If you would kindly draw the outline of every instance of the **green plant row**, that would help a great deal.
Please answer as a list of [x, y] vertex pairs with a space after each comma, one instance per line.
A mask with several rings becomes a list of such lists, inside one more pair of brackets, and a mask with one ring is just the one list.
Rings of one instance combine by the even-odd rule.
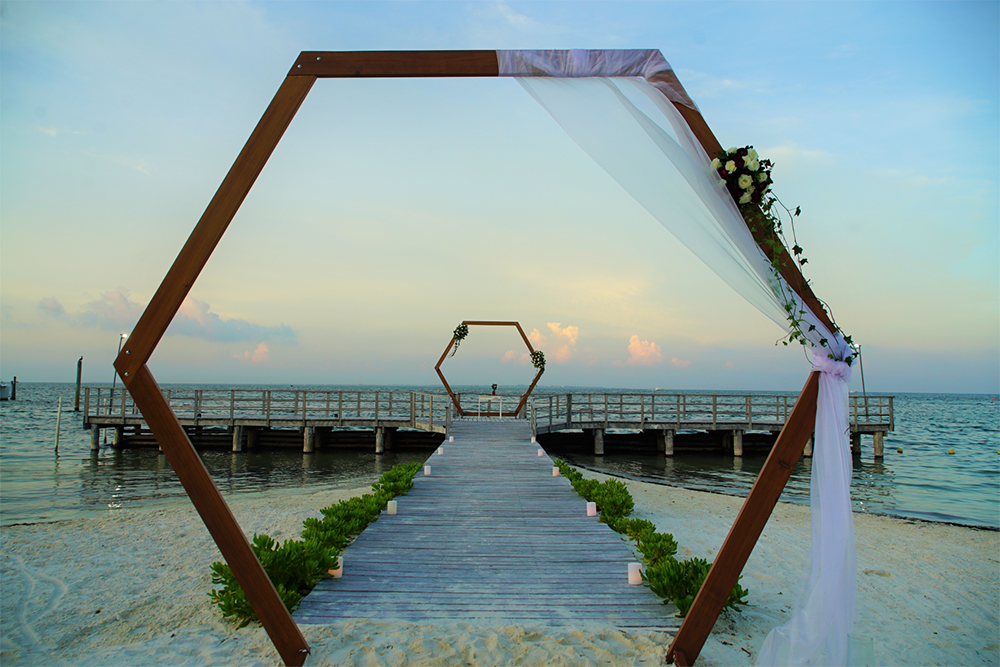
[[[671, 534], [657, 532], [654, 524], [646, 519], [628, 518], [634, 508], [634, 501], [622, 480], [610, 479], [603, 482], [584, 478], [580, 471], [557, 459], [555, 464], [580, 496], [589, 502], [595, 502], [599, 513], [599, 520], [609, 525], [612, 529], [634, 541], [646, 564], [643, 579], [652, 592], [664, 599], [664, 603], [673, 602], [678, 609], [678, 616], [685, 617], [711, 566], [703, 559], [694, 557], [680, 562], [675, 557], [678, 546]], [[738, 580], [724, 606], [738, 610], [738, 606], [747, 604], [746, 598], [749, 592], [740, 585]]]
[[[289, 611], [294, 609], [323, 576], [327, 576], [328, 571], [336, 567], [337, 559], [352, 540], [377, 518], [389, 500], [410, 490], [421, 463], [413, 463], [394, 467], [385, 473], [372, 486], [372, 493], [344, 500], [321, 510], [322, 518], [305, 518], [301, 540], [287, 540], [280, 544], [266, 534], [254, 534], [251, 546]], [[211, 564], [212, 584], [221, 587], [208, 592], [209, 596], [219, 607], [224, 617], [233, 619], [241, 628], [258, 618], [228, 565], [222, 561]]]

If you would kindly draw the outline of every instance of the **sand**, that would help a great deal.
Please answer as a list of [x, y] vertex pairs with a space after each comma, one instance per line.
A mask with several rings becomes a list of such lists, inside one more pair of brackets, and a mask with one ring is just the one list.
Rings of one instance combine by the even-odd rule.
[[[221, 556], [190, 505], [168, 507], [102, 511], [74, 520], [2, 528], [0, 634], [0, 663], [7, 665], [274, 665], [280, 662], [264, 631], [259, 626], [240, 629], [222, 618], [205, 593], [210, 589], [209, 564]], [[857, 634], [872, 638], [876, 665], [1000, 665], [1000, 532], [856, 514], [859, 577]], [[306, 665], [661, 665], [670, 635], [589, 625], [566, 630], [514, 626], [484, 627], [461, 623], [435, 625], [353, 621], [331, 626], [301, 626], [313, 652]], [[809, 511], [799, 505], [779, 504], [744, 571], [743, 584], [750, 589], [750, 605], [739, 612], [724, 612], [703, 650], [697, 665], [751, 665], [767, 631], [787, 618], [808, 553]], [[681, 556], [713, 557], [738, 510], [739, 498], [627, 481], [636, 503], [635, 516], [648, 519], [677, 538]], [[295, 490], [231, 496], [227, 499], [246, 532], [265, 532], [279, 539], [298, 537], [305, 516], [319, 516], [319, 508], [369, 489], [360, 485], [357, 489], [327, 492]]]

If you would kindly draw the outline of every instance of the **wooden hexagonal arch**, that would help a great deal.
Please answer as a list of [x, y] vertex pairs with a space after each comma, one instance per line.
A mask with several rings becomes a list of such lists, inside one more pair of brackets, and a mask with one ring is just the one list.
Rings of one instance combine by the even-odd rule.
[[[252, 550], [250, 544], [212, 480], [146, 364], [210, 256], [317, 78], [396, 77], [499, 77], [497, 51], [461, 51], [301, 52], [146, 308], [113, 364], [247, 597], [286, 665], [303, 665], [309, 648]], [[797, 461], [813, 428], [819, 372], [813, 371], [793, 411], [732, 528], [668, 653], [668, 658], [687, 665], [695, 660], [790, 474], [790, 462]], [[832, 332], [836, 329], [783, 246], [750, 228], [766, 257], [776, 261], [783, 278]], [[671, 100], [709, 156], [717, 153], [722, 147], [695, 106]], [[664, 82], [690, 101], [672, 70], [655, 73], [649, 79]]]
[[[434, 368], [445, 388], [451, 398], [456, 409], [460, 415], [465, 416], [465, 412], [461, 406], [458, 398], [451, 388], [441, 370], [441, 366], [450, 351], [456, 344], [456, 338], [453, 336]], [[535, 352], [519, 323], [515, 321], [472, 321], [464, 320], [462, 324], [473, 326], [514, 326], [528, 349], [529, 355]], [[523, 409], [527, 400], [544, 372], [544, 368], [539, 368], [531, 384], [521, 397], [515, 409], [512, 414], [516, 415]], [[480, 414], [487, 416], [499, 416], [494, 413], [489, 412]]]

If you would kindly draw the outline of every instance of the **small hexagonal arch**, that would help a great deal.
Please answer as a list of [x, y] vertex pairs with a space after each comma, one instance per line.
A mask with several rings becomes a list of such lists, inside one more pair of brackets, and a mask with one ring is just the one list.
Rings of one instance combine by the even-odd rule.
[[[466, 416], [465, 412], [461, 406], [458, 398], [449, 385], [442, 371], [441, 366], [448, 354], [458, 342], [458, 338], [454, 334], [435, 366], [435, 370], [452, 400], [459, 415]], [[515, 321], [471, 321], [465, 320], [460, 324], [468, 326], [512, 326], [516, 329], [527, 348], [529, 355], [534, 355], [535, 351], [519, 323]], [[526, 402], [544, 371], [544, 365], [538, 369], [532, 382], [520, 399], [517, 406], [512, 414], [517, 415], [524, 407]], [[498, 413], [485, 412], [487, 413], [476, 413], [485, 416], [499, 416]]]

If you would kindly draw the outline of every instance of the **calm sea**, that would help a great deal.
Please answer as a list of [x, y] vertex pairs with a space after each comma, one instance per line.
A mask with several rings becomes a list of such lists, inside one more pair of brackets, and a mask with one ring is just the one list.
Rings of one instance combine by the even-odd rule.
[[[20, 383], [16, 401], [0, 402], [0, 520], [4, 525], [56, 520], [123, 508], [189, 502], [165, 458], [153, 449], [90, 451], [89, 432], [81, 429], [82, 414], [71, 411], [75, 388], [71, 383]], [[851, 494], [856, 511], [995, 528], [1000, 528], [1000, 399], [994, 395], [942, 394], [895, 394], [895, 431], [886, 437], [884, 461], [873, 462], [870, 437], [864, 437], [862, 457], [856, 460]], [[205, 449], [201, 456], [220, 489], [229, 494], [303, 486], [350, 487], [358, 477], [374, 479], [391, 465], [424, 458], [420, 452], [402, 452], [377, 458], [372, 451], [321, 451], [307, 455], [290, 450], [237, 453]], [[602, 457], [569, 456], [574, 463], [594, 470], [667, 485], [745, 496], [764, 462], [764, 456], [731, 456], [681, 453], [672, 458], [631, 454]], [[803, 459], [794, 470], [782, 499], [808, 504], [810, 459]], [[429, 391], [440, 394], [440, 387], [295, 386], [302, 389]], [[54, 451], [57, 403], [61, 396], [63, 405], [58, 456]], [[567, 388], [535, 390], [537, 394], [568, 392]], [[596, 388], [576, 388], [572, 391], [621, 392]], [[459, 391], [484, 392], [482, 388], [455, 388]], [[287, 385], [255, 388], [289, 389]]]

